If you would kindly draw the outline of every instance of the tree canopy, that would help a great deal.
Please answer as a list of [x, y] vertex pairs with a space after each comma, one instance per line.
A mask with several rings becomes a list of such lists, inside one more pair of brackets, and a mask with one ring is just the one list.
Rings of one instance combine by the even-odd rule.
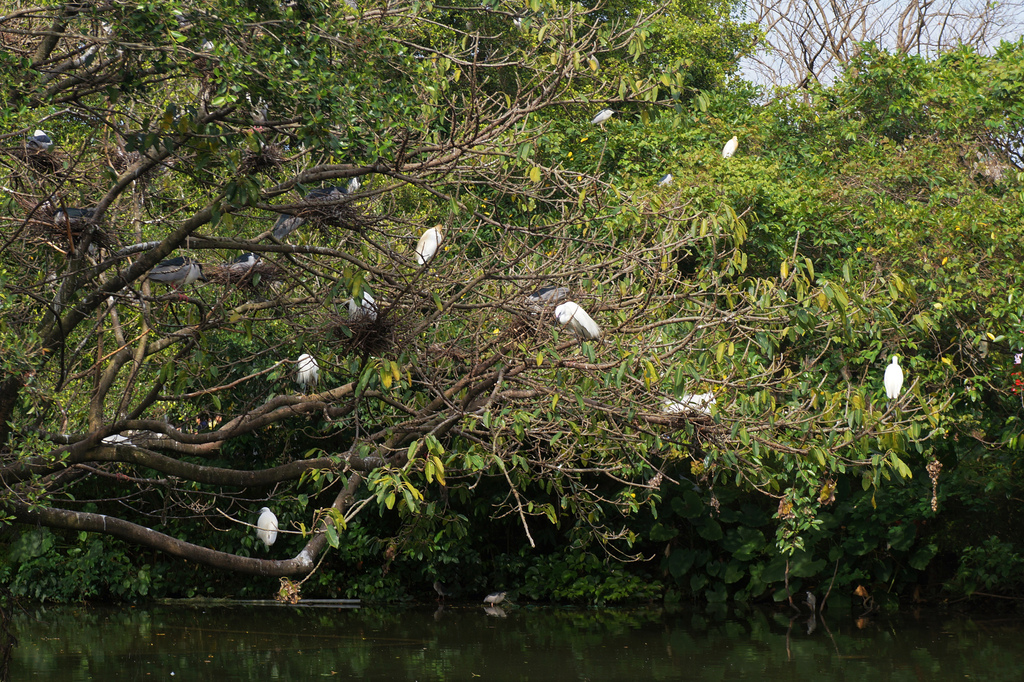
[[[1007, 69], [1019, 63], [1019, 45], [985, 59], [966, 49], [935, 62], [865, 50], [837, 85], [758, 107], [755, 89], [727, 77], [753, 43], [754, 27], [734, 22], [719, 3], [475, 4], [214, 1], [198, 6], [179, 2], [67, 4], [3, 10], [4, 240], [1, 255], [0, 469], [7, 520], [21, 525], [103, 534], [209, 566], [262, 576], [305, 576], [332, 546], [353, 566], [371, 554], [386, 567], [404, 555], [444, 564], [457, 550], [498, 551], [499, 539], [473, 537], [490, 523], [514, 547], [572, 547], [583, 572], [587, 555], [648, 560], [655, 547], [676, 579], [702, 560], [715, 580], [690, 587], [720, 596], [741, 562], [817, 559], [818, 543], [843, 514], [862, 514], [902, 480], [927, 481], [922, 503], [936, 513], [938, 472], [960, 455], [955, 438], [1015, 446], [1016, 400], [988, 366], [1019, 340], [1019, 279], [1008, 293], [994, 285], [1020, 262], [1016, 176], [986, 181], [978, 169], [1013, 156], [1019, 95]], [[734, 557], [725, 574], [683, 543], [671, 517]], [[279, 517], [282, 534], [271, 549], [258, 544], [253, 526], [264, 505]], [[895, 354], [907, 373], [901, 396], [887, 401], [881, 373]], [[789, 575], [758, 569], [743, 589], [756, 596]], [[31, 558], [50, 536], [25, 532], [16, 553]], [[937, 552], [910, 537], [904, 549], [926, 563]], [[27, 141], [37, 127], [55, 142], [44, 150]], [[189, 259], [201, 264], [203, 277], [186, 283]], [[737, 155], [723, 159], [722, 145], [736, 134]], [[750, 521], [719, 514], [735, 502]], [[615, 113], [600, 125], [590, 122], [605, 107]], [[774, 543], [760, 528], [774, 517]]]

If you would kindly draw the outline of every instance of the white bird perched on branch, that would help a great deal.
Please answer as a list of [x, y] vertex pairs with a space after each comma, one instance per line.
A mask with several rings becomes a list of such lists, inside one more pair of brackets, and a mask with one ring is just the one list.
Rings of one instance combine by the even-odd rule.
[[601, 331], [598, 325], [578, 304], [571, 300], [561, 304], [555, 308], [555, 317], [559, 324], [567, 327], [583, 340], [595, 340], [601, 337]]
[[659, 186], [666, 186], [670, 185], [673, 181], [673, 176], [669, 173], [661, 178], [657, 184]]
[[592, 119], [591, 123], [601, 125], [603, 128], [603, 124], [613, 116], [615, 112], [611, 109], [603, 109]]
[[423, 265], [429, 262], [438, 250], [443, 238], [443, 234], [440, 224], [427, 230], [423, 233], [419, 239], [415, 249], [418, 264]]
[[297, 363], [297, 373], [296, 380], [300, 387], [304, 390], [310, 387], [315, 387], [318, 381], [319, 369], [318, 361], [309, 354], [304, 353], [299, 356]]
[[257, 537], [265, 544], [268, 549], [274, 544], [277, 538], [279, 528], [277, 516], [267, 507], [263, 507], [260, 511], [260, 515], [257, 524]]
[[694, 412], [707, 415], [711, 414], [710, 406], [716, 404], [716, 401], [713, 392], [698, 394], [684, 394], [678, 401], [666, 398], [664, 402], [664, 406], [663, 410], [665, 414], [679, 414], [685, 412]]
[[736, 151], [738, 147], [738, 136], [733, 136], [724, 146], [722, 150], [722, 158], [729, 158], [733, 156]]
[[892, 356], [891, 364], [886, 367], [883, 380], [887, 398], [890, 400], [896, 400], [901, 392], [904, 379], [903, 371], [898, 362], [898, 356]]

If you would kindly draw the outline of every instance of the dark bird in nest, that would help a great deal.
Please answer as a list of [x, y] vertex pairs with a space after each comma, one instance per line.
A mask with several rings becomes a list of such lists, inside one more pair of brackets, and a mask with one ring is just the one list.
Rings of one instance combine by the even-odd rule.
[[[67, 239], [71, 248], [75, 248], [76, 243], [82, 238], [84, 229], [95, 214], [95, 209], [89, 208], [63, 208], [56, 211], [52, 220], [59, 234]], [[90, 254], [95, 255], [97, 247], [110, 245], [110, 236], [101, 229], [95, 229], [89, 247]]]
[[186, 286], [197, 280], [208, 281], [203, 273], [201, 264], [191, 258], [177, 257], [161, 262], [151, 270], [148, 276], [150, 280], [164, 283], [176, 288]]
[[32, 136], [27, 139], [26, 146], [31, 149], [46, 151], [53, 143], [50, 137], [41, 129], [37, 129]]
[[57, 211], [54, 216], [54, 222], [61, 226], [77, 226], [83, 224], [94, 216], [95, 209], [87, 208], [65, 208]]
[[[357, 191], [361, 185], [359, 178], [353, 177], [346, 187], [334, 186], [312, 189], [303, 199], [308, 202], [328, 202], [337, 201]], [[283, 240], [307, 221], [307, 215], [292, 215], [280, 213], [274, 225], [273, 236], [279, 240]]]
[[228, 263], [225, 267], [233, 273], [242, 273], [247, 272], [259, 263], [261, 258], [258, 254], [250, 252], [241, 255]]
[[242, 172], [248, 174], [261, 171], [274, 169], [279, 167], [284, 163], [284, 158], [279, 147], [272, 144], [265, 144], [261, 140], [258, 151], [248, 151], [244, 154], [240, 167]]

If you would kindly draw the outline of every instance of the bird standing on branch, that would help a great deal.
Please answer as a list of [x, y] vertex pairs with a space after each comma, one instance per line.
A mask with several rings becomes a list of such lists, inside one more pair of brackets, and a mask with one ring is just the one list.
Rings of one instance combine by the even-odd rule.
[[884, 373], [883, 382], [888, 400], [896, 400], [901, 392], [904, 379], [904, 373], [898, 362], [898, 356], [894, 355], [891, 360], [891, 364], [888, 365]]
[[297, 373], [296, 380], [300, 387], [304, 390], [311, 387], [315, 387], [318, 381], [319, 369], [318, 361], [309, 354], [304, 353], [299, 356], [297, 363]]
[[604, 129], [604, 123], [611, 118], [615, 114], [614, 110], [610, 109], [603, 109], [592, 119], [591, 123], [599, 125]]
[[257, 524], [257, 537], [265, 544], [268, 549], [274, 544], [277, 538], [279, 528], [277, 516], [267, 507], [263, 507], [260, 511], [260, 515]]
[[601, 330], [597, 324], [579, 305], [572, 301], [568, 301], [556, 307], [555, 312], [555, 317], [559, 324], [567, 327], [581, 339], [586, 340], [595, 340], [601, 337]]
[[419, 239], [415, 249], [418, 264], [423, 265], [429, 262], [437, 252], [443, 239], [443, 234], [440, 224], [425, 231]]

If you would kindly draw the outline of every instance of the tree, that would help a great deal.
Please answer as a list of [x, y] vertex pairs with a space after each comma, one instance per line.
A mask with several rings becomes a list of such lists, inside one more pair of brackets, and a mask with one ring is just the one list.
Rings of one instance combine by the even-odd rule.
[[1020, 33], [1019, 3], [982, 3], [953, 0], [937, 3], [910, 1], [898, 3], [850, 2], [757, 2], [751, 8], [748, 18], [764, 28], [765, 36], [762, 48], [749, 62], [749, 67], [760, 81], [777, 85], [797, 84], [804, 87], [812, 80], [831, 82], [859, 52], [861, 43], [870, 42], [893, 52], [931, 58], [962, 45], [982, 50], [991, 49], [1001, 40], [1015, 39]]
[[[902, 458], [934, 421], [935, 402], [912, 379], [900, 403], [884, 407], [872, 361], [891, 351], [905, 322], [916, 320], [912, 292], [882, 276], [821, 275], [791, 237], [760, 232], [766, 159], [720, 157], [728, 122], [720, 116], [744, 95], [693, 90], [731, 71], [750, 32], [730, 26], [717, 63], [703, 62], [695, 79], [687, 56], [651, 61], [652, 20], [708, 34], [695, 18], [724, 21], [720, 8], [632, 6], [622, 12], [552, 4], [466, 6], [224, 3], [194, 8], [177, 3], [64, 5], [7, 12], [3, 20], [9, 128], [31, 132], [38, 125], [59, 141], [49, 151], [29, 148], [22, 133], [7, 137], [8, 238], [3, 249], [3, 453], [4, 508], [15, 523], [107, 534], [207, 565], [261, 575], [302, 576], [364, 509], [394, 516], [406, 543], [466, 527], [448, 501], [495, 491], [495, 515], [513, 517], [530, 545], [540, 529], [555, 527], [578, 547], [597, 546], [616, 556], [631, 556], [634, 518], [674, 485], [701, 486], [715, 504], [715, 485], [731, 481], [777, 502], [780, 547], [795, 551], [837, 472], [862, 471], [870, 486], [910, 471]], [[601, 325], [600, 339], [581, 339], [555, 320], [555, 301], [529, 298], [545, 286], [561, 288]], [[255, 511], [274, 499], [292, 559], [253, 558]], [[172, 255], [201, 260], [208, 281], [172, 288], [145, 275]], [[318, 360], [319, 383], [298, 391], [293, 381], [301, 352]], [[418, 265], [416, 238], [435, 225], [444, 234], [437, 254]], [[271, 229], [281, 213], [305, 221], [290, 234]], [[603, 128], [588, 122], [606, 104], [619, 111]], [[836, 344], [865, 345], [854, 361], [832, 351]], [[253, 267], [230, 264], [239, 251], [263, 255]], [[678, 184], [655, 186], [669, 158]]]

